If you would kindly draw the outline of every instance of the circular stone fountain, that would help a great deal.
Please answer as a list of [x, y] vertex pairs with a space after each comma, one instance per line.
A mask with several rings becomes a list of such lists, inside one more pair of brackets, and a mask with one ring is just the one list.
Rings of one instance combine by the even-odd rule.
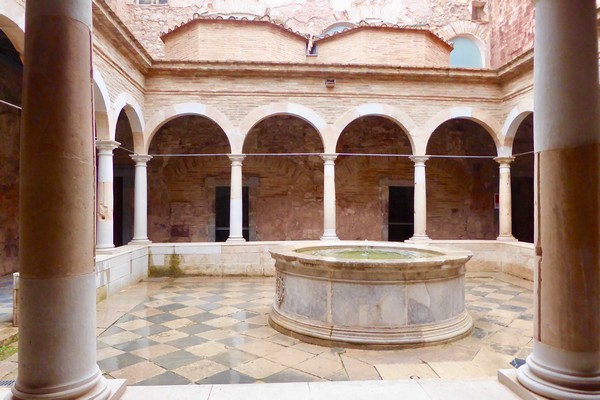
[[271, 251], [276, 270], [276, 298], [270, 314], [269, 322], [276, 330], [305, 341], [324, 345], [392, 348], [397, 347], [414, 347], [443, 342], [466, 335], [472, 329], [472, 319], [465, 309], [465, 295], [464, 282], [465, 264], [471, 257], [471, 252], [384, 242], [340, 242], [325, 245], [321, 242], [314, 245], [280, 248]]

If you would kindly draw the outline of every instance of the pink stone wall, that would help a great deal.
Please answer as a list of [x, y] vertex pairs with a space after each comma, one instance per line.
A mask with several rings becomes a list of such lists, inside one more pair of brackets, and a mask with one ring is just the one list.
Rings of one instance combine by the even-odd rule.
[[496, 68], [501, 66], [533, 47], [534, 37], [534, 2], [530, 1], [512, 0], [490, 0], [489, 5], [491, 12], [491, 67]]

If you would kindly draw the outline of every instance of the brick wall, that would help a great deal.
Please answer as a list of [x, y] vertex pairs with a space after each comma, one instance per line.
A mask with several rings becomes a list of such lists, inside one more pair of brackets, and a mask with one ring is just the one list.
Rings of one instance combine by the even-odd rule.
[[294, 62], [305, 62], [306, 44], [306, 39], [267, 22], [250, 21], [197, 19], [163, 37], [165, 44], [165, 58], [179, 60], [214, 61], [233, 61]]
[[487, 3], [491, 11], [491, 67], [497, 68], [533, 47], [534, 37], [534, 2], [529, 1], [511, 0], [491, 0]]
[[365, 64], [376, 64], [406, 66], [448, 67], [451, 48], [425, 30], [405, 30], [378, 28], [360, 28], [336, 35], [317, 41], [318, 57], [314, 60], [318, 63]]

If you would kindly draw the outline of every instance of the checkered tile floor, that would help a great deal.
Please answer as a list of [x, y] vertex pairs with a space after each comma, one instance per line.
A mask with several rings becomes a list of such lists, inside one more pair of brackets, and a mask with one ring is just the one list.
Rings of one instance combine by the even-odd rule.
[[393, 379], [405, 379], [411, 376], [453, 378], [494, 376], [498, 368], [510, 368], [509, 363], [513, 358], [524, 358], [532, 351], [532, 291], [489, 276], [469, 276], [466, 283], [468, 308], [475, 322], [475, 328], [469, 337], [447, 344], [419, 349], [377, 351], [319, 347], [304, 343], [276, 332], [268, 324], [268, 314], [274, 295], [274, 280], [270, 278], [185, 278], [170, 280], [158, 291], [124, 315], [98, 336], [98, 365], [107, 376], [127, 379], [129, 385], [279, 382]]

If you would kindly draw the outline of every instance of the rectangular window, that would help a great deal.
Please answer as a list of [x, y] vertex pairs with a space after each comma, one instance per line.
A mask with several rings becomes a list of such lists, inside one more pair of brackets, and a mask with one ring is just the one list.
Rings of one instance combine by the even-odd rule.
[[142, 5], [164, 5], [168, 4], [168, 0], [137, 0], [137, 4]]
[[472, 1], [472, 20], [475, 21], [484, 21], [485, 19], [485, 11], [484, 13], [485, 6], [485, 2], [478, 1], [474, 1], [473, 3]]

